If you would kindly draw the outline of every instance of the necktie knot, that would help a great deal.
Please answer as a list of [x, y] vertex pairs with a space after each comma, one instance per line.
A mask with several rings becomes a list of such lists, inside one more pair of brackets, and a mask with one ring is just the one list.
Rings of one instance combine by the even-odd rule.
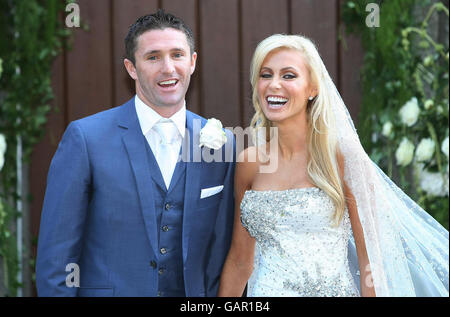
[[169, 119], [162, 119], [154, 125], [153, 129], [157, 132], [160, 137], [161, 143], [164, 144], [170, 144], [174, 142], [176, 138], [177, 134], [177, 129], [174, 123]]

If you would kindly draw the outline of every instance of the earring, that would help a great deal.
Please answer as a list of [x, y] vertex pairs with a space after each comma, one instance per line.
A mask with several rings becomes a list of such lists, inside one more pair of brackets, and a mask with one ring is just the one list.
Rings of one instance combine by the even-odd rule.
[[311, 95], [308, 99], [311, 101], [313, 98]]

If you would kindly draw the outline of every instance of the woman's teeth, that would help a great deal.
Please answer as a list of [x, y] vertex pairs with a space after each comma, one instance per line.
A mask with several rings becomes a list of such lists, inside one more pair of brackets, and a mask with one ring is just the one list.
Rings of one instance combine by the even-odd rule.
[[267, 101], [270, 107], [275, 108], [281, 108], [288, 100], [287, 98], [281, 97], [269, 96], [271, 97], [267, 97]]

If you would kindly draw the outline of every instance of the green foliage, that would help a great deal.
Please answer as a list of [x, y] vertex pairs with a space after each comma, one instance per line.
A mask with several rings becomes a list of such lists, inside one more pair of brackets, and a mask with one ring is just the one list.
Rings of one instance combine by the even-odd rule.
[[11, 223], [18, 216], [13, 206], [18, 197], [16, 191], [17, 174], [16, 167], [16, 148], [18, 135], [22, 138], [24, 160], [29, 160], [33, 147], [42, 137], [53, 94], [51, 84], [51, 65], [54, 58], [61, 50], [64, 42], [63, 38], [69, 34], [68, 30], [63, 27], [60, 13], [64, 11], [66, 2], [58, 0], [0, 0], [0, 58], [3, 62], [0, 65], [0, 133], [5, 135], [8, 146], [5, 155], [5, 164], [0, 173], [0, 198], [2, 202], [0, 207], [3, 214], [2, 223], [0, 227], [0, 257], [3, 261], [3, 268], [8, 295], [14, 296], [18, 286], [16, 279], [18, 258]]
[[[442, 146], [444, 139], [448, 137], [448, 114], [449, 86], [448, 69], [449, 65], [448, 48], [429, 35], [429, 19], [439, 12], [448, 15], [448, 9], [440, 2], [434, 4], [430, 1], [407, 0], [385, 1], [354, 0], [343, 2], [341, 11], [347, 32], [352, 32], [360, 35], [365, 52], [364, 63], [361, 74], [363, 95], [358, 131], [364, 147], [376, 163], [411, 197], [448, 229], [449, 216], [448, 209], [448, 156], [443, 153]], [[400, 153], [399, 144], [405, 137], [415, 146], [415, 154], [407, 164], [400, 166], [397, 157]], [[364, 22], [369, 13], [365, 11], [366, 5], [372, 2], [378, 3], [380, 10], [380, 27], [368, 28]], [[419, 162], [417, 150], [419, 144], [422, 139], [432, 139], [435, 145], [433, 156], [429, 159]], [[417, 121], [409, 127], [403, 120], [404, 116], [398, 112], [409, 102], [415, 103], [419, 110]], [[423, 21], [416, 21], [414, 10], [427, 13]], [[383, 133], [383, 127], [386, 123], [393, 126], [388, 133]], [[443, 190], [439, 191], [440, 186], [430, 190], [433, 181], [442, 185]], [[427, 174], [428, 184], [423, 183]]]

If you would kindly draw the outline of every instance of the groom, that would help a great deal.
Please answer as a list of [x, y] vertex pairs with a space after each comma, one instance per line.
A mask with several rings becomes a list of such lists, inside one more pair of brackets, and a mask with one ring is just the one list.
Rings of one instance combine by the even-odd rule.
[[[216, 296], [221, 269], [230, 244], [233, 219], [234, 138], [230, 131], [224, 131], [208, 122], [209, 138], [214, 142], [199, 145], [199, 130], [207, 121], [185, 108], [185, 95], [195, 66], [197, 55], [194, 51], [194, 40], [191, 30], [178, 18], [161, 10], [156, 13], [139, 18], [131, 27], [125, 41], [127, 55], [124, 64], [130, 76], [135, 80], [136, 96], [121, 106], [73, 122], [68, 126], [50, 166], [40, 228], [36, 270], [38, 296]], [[209, 163], [205, 162], [204, 153], [222, 159]], [[183, 153], [183, 159], [178, 160], [179, 153]], [[199, 159], [197, 151], [203, 152]]]

